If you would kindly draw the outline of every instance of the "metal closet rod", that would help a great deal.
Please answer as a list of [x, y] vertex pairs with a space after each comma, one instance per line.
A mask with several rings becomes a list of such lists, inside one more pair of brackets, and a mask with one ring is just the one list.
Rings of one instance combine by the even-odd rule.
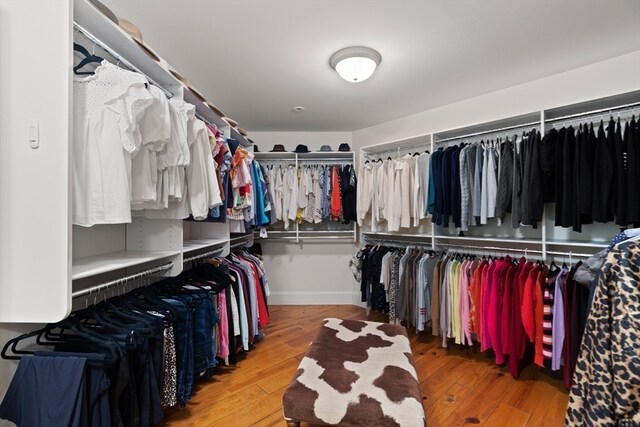
[[545, 119], [545, 123], [547, 123], [565, 120], [593, 115], [608, 112], [612, 112], [618, 110], [623, 110], [628, 108], [632, 108], [640, 105], [640, 101], [632, 103], [626, 104], [605, 108], [590, 111], [586, 112], [572, 114], [559, 117], [555, 118]]
[[401, 151], [413, 151], [419, 147], [430, 147], [432, 143], [428, 142], [423, 142], [411, 146], [403, 147], [399, 147], [394, 149], [390, 149], [382, 151], [372, 152], [364, 152], [364, 158], [374, 157], [378, 157], [384, 154], [389, 153], [398, 153]]
[[[435, 245], [438, 247], [442, 246], [455, 249], [455, 248], [459, 248], [470, 249], [480, 251], [492, 251], [509, 252], [530, 253], [541, 254], [544, 252], [540, 250], [534, 250], [518, 248], [492, 247], [494, 246], [480, 246], [462, 245], [439, 243]], [[593, 256], [593, 254], [578, 253], [570, 252], [546, 251], [546, 254], [551, 255], [563, 256], [570, 257], [583, 257], [587, 258]]]
[[218, 248], [218, 249], [207, 252], [183, 259], [183, 263], [186, 263], [194, 261], [214, 255], [216, 255], [222, 252], [224, 248]]
[[431, 245], [424, 242], [404, 241], [389, 239], [388, 240], [384, 239], [376, 239], [364, 236], [365, 242], [373, 243], [377, 243], [388, 244], [392, 246], [409, 246], [424, 247], [431, 248]]
[[269, 237], [261, 239], [259, 240], [272, 240], [270, 241], [285, 240], [287, 241], [292, 240], [329, 240], [344, 239], [355, 240], [353, 236], [347, 235], [342, 236], [335, 235], [331, 236], [298, 236], [300, 237], [292, 236], [284, 236], [271, 238]]
[[248, 236], [243, 236], [235, 237], [230, 239], [230, 249], [231, 249], [244, 245], [244, 244], [249, 242], [250, 238], [249, 234]]
[[298, 163], [302, 163], [306, 164], [311, 163], [325, 162], [344, 163], [353, 163], [353, 159], [351, 158], [330, 157], [326, 158], [315, 158], [317, 159], [310, 158], [298, 159]]
[[72, 293], [72, 299], [99, 292], [110, 288], [119, 285], [164, 271], [170, 270], [173, 266], [173, 262], [170, 262], [161, 266], [153, 268], [121, 278], [110, 281], [97, 285], [78, 291]]
[[469, 134], [447, 138], [434, 141], [434, 144], [440, 144], [445, 142], [459, 140], [476, 136], [485, 135], [496, 133], [499, 133], [504, 131], [523, 128], [531, 126], [540, 126], [540, 121], [530, 122], [521, 124], [504, 127], [490, 130], [477, 132]]
[[162, 90], [169, 99], [175, 95], [167, 89], [148, 76], [137, 67], [130, 62], [119, 54], [105, 43], [99, 39], [86, 29], [76, 22], [73, 22], [74, 28], [86, 36], [89, 40], [98, 45], [119, 61], [126, 65], [127, 67], [136, 72], [145, 76], [150, 83]]

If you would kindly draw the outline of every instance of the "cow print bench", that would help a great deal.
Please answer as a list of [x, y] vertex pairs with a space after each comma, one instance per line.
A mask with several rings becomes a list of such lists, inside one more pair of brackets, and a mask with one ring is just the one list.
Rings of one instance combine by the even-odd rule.
[[302, 421], [317, 424], [347, 426], [410, 426], [423, 427], [425, 423], [424, 411], [409, 341], [404, 326], [382, 323], [328, 318], [324, 323], [302, 360], [283, 398], [283, 412], [289, 426], [298, 426]]

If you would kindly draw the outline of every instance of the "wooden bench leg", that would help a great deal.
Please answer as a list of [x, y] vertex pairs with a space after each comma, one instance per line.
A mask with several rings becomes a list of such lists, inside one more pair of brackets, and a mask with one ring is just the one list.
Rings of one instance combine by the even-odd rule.
[[287, 427], [300, 427], [300, 421], [288, 420], [287, 423]]

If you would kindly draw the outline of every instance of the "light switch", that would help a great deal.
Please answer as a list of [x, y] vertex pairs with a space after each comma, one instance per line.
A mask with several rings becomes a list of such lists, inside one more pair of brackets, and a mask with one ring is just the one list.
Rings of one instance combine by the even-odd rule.
[[35, 149], [39, 148], [39, 122], [37, 121], [32, 121], [29, 130], [29, 142], [31, 149]]

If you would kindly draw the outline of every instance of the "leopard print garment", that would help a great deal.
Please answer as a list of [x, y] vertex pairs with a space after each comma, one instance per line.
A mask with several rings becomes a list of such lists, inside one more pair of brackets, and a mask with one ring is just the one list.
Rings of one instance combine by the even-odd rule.
[[640, 240], [632, 240], [618, 244], [609, 254], [599, 276], [592, 307], [588, 319], [575, 371], [565, 422], [565, 426], [640, 426]]
[[175, 342], [175, 338], [173, 326], [169, 326], [164, 329], [163, 340], [163, 380], [161, 396], [161, 404], [165, 407], [171, 407], [177, 405], [177, 366]]

